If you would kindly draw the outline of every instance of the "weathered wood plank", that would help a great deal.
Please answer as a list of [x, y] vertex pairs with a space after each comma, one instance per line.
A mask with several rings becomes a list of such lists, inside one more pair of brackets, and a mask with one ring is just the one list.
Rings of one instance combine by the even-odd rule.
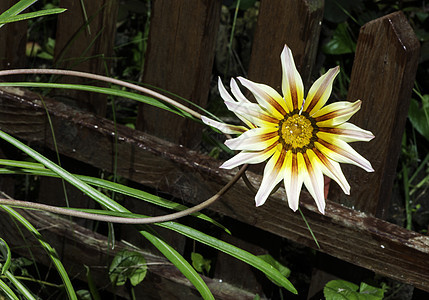
[[[3, 45], [0, 48], [0, 69], [6, 69], [19, 68], [24, 66], [26, 59], [25, 50], [27, 39], [27, 21], [22, 21], [20, 22], [16, 22], [4, 25], [0, 30], [0, 45]], [[0, 3], [0, 14], [8, 9], [15, 4], [16, 4], [16, 0], [2, 0]]]
[[[90, 72], [105, 75], [106, 71], [105, 66], [111, 64], [107, 58], [112, 57], [113, 51], [114, 33], [116, 29], [116, 19], [119, 0], [99, 0], [87, 1], [61, 0], [59, 6], [68, 10], [58, 16], [56, 41], [54, 58], [56, 67], [59, 68]], [[102, 116], [106, 114], [106, 96], [93, 94], [89, 96], [83, 92], [77, 91], [68, 91], [67, 96], [75, 101], [76, 105], [88, 111], [94, 112]], [[86, 81], [79, 79], [64, 78], [61, 82], [67, 82], [82, 83]], [[86, 11], [87, 17], [87, 21], [83, 12]], [[88, 25], [84, 24], [88, 21]]]
[[[429, 237], [412, 232], [360, 212], [355, 211], [328, 200], [325, 216], [318, 213], [313, 200], [304, 191], [301, 195], [302, 208], [321, 246], [321, 251], [341, 259], [415, 286], [429, 292]], [[220, 162], [195, 152], [140, 132], [134, 131], [124, 126], [117, 125], [119, 137], [118, 152], [118, 174], [130, 179], [162, 190], [192, 203], [196, 203], [215, 193], [236, 172], [218, 169]], [[58, 129], [57, 140], [59, 152], [105, 170], [112, 171], [113, 136], [114, 124], [107, 120], [73, 110], [67, 106], [45, 99], [54, 125]], [[299, 214], [293, 213], [283, 199], [285, 190], [281, 189], [263, 206], [256, 209], [253, 195], [240, 180], [223, 198], [210, 208], [215, 211], [307, 246], [315, 248], [315, 244]], [[15, 90], [15, 94], [2, 90], [0, 97], [0, 128], [28, 142], [42, 144], [52, 148], [48, 126], [38, 98]], [[257, 185], [260, 181], [260, 177], [249, 173], [250, 180]]]
[[[182, 0], [178, 1], [156, 0], [153, 5], [143, 82], [161, 88], [191, 101], [200, 106], [205, 107], [208, 96], [213, 65], [215, 44], [220, 18], [221, 1], [199, 0]], [[150, 106], [140, 104], [137, 128], [162, 138], [191, 148], [200, 143], [202, 126], [187, 119], [175, 116]]]
[[[130, 299], [129, 292], [123, 287], [112, 287], [108, 275], [108, 267], [116, 253], [122, 250], [129, 250], [134, 251], [136, 249], [120, 241], [115, 241], [115, 248], [111, 250], [111, 245], [106, 237], [78, 225], [66, 219], [44, 212], [17, 210], [34, 226], [39, 229], [45, 241], [55, 248], [71, 279], [76, 277], [82, 280], [87, 280], [84, 265], [89, 267], [96, 285], [120, 296]], [[148, 265], [148, 274], [142, 283], [135, 287], [136, 299], [201, 299], [197, 291], [193, 288], [191, 283], [182, 275], [178, 269], [163, 257], [139, 250], [144, 256]], [[24, 229], [18, 229], [1, 208], [0, 234], [7, 242], [13, 252], [29, 258], [37, 257], [39, 262], [48, 266], [52, 264], [44, 249], [40, 246], [39, 242]], [[254, 299], [255, 295], [221, 281], [207, 277], [203, 277], [216, 299], [232, 300], [239, 299]], [[22, 232], [25, 236], [25, 240], [20, 239]], [[30, 251], [34, 255], [30, 257]]]
[[[360, 31], [352, 73], [348, 96], [348, 101], [362, 100], [362, 109], [351, 119], [353, 123], [374, 133], [375, 139], [368, 143], [358, 143], [353, 146], [356, 150], [371, 162], [376, 172], [368, 173], [356, 167], [344, 166], [344, 172], [351, 186], [351, 196], [345, 196], [341, 191], [331, 195], [342, 202], [346, 201], [357, 209], [382, 218], [385, 217], [391, 196], [401, 144], [402, 135], [404, 128], [419, 57], [419, 42], [402, 12], [396, 12], [372, 21], [363, 26]], [[335, 185], [334, 189], [340, 190]]]
[[262, 0], [260, 6], [257, 25], [256, 26], [248, 75], [249, 79], [270, 85], [281, 92], [281, 75], [280, 54], [285, 43], [292, 49], [294, 56], [296, 65], [301, 74], [304, 83], [308, 86], [313, 65], [316, 57], [319, 38], [323, 16], [324, 1], [320, 0], [304, 0], [294, 1], [272, 0]]

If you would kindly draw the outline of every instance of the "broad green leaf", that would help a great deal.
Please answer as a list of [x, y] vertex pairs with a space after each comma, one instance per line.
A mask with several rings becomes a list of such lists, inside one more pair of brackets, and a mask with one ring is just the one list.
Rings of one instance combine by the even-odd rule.
[[134, 287], [141, 282], [145, 278], [147, 271], [147, 266], [146, 261], [144, 257], [141, 253], [133, 251], [124, 250], [117, 253], [114, 258], [109, 268], [109, 276], [110, 280], [114, 285], [119, 286], [124, 285], [128, 279], [131, 283]]
[[340, 23], [337, 27], [330, 41], [323, 45], [322, 49], [324, 53], [329, 54], [337, 55], [350, 53], [354, 53], [356, 48], [356, 43], [351, 37], [349, 32], [347, 23]]
[[411, 99], [409, 109], [408, 116], [411, 123], [416, 130], [424, 137], [429, 141], [429, 118], [428, 120], [429, 114], [429, 95], [424, 95], [422, 98], [422, 107], [420, 107], [419, 103], [416, 99]]
[[384, 295], [383, 289], [376, 288], [365, 283], [361, 283], [359, 292], [358, 290], [359, 288], [357, 285], [347, 281], [341, 280], [332, 280], [325, 285], [324, 290], [324, 295], [327, 300], [382, 300]]
[[328, 282], [325, 286], [323, 291], [324, 295], [327, 300], [359, 300], [357, 291], [359, 287], [357, 285], [347, 281], [341, 280], [333, 280]]
[[211, 268], [211, 260], [207, 259], [204, 258], [201, 254], [194, 252], [192, 252], [191, 255], [191, 259], [193, 267], [199, 272], [202, 273], [208, 274]]
[[[290, 276], [291, 270], [276, 260], [270, 255], [268, 254], [264, 254], [266, 255], [259, 255], [258, 257], [262, 259], [266, 262], [273, 266], [276, 269], [285, 277], [287, 278]], [[276, 284], [279, 285], [281, 284], [278, 283], [272, 278], [267, 275], [268, 278]]]
[[[374, 297], [373, 300], [383, 299], [384, 295], [384, 289], [375, 287], [368, 284], [364, 282], [362, 282], [360, 286], [359, 292], [362, 294], [363, 294]], [[368, 298], [371, 299], [373, 298]]]

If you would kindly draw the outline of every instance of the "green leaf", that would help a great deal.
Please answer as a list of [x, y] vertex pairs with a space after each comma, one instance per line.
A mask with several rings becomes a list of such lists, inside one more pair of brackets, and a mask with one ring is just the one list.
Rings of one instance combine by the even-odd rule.
[[[127, 187], [127, 186], [98, 178], [73, 174], [79, 179], [88, 184], [101, 188], [103, 188], [145, 201], [162, 207], [179, 211], [189, 208], [188, 207], [152, 194], [133, 188]], [[29, 174], [41, 176], [60, 177], [52, 171], [47, 169], [41, 164], [28, 162], [9, 160], [0, 159], [0, 165], [3, 165], [11, 167], [11, 169], [0, 168], [0, 174]], [[232, 234], [227, 228], [215, 220], [200, 212], [196, 212], [191, 215], [211, 223], [223, 229], [229, 234]]]
[[379, 300], [383, 299], [384, 295], [384, 289], [382, 288], [378, 288], [370, 285], [364, 282], [362, 282], [360, 286], [359, 292], [362, 294], [367, 295], [372, 297], [374, 298], [367, 298], [370, 299], [376, 300], [381, 299]]
[[[56, 268], [64, 284], [64, 286], [68, 295], [69, 299], [77, 299], [77, 295], [76, 297], [75, 291], [71, 283], [70, 279], [55, 250], [52, 246], [44, 240], [42, 236], [31, 223], [10, 207], [4, 205], [0, 205], [0, 207], [19, 222], [38, 240], [41, 245], [46, 251]], [[2, 133], [0, 130], [0, 134]]]
[[351, 36], [348, 30], [348, 23], [340, 23], [337, 27], [330, 41], [325, 44], [322, 48], [323, 52], [327, 54], [336, 55], [351, 53], [354, 53], [356, 48], [356, 43]]
[[0, 279], [0, 289], [9, 299], [18, 300], [20, 299], [16, 296], [16, 295], [3, 280]]
[[1, 238], [0, 239], [0, 250], [5, 261], [3, 265], [1, 270], [1, 274], [4, 275], [7, 270], [8, 272], [11, 262], [11, 254], [10, 249], [7, 243]]
[[134, 287], [141, 282], [145, 278], [147, 271], [147, 266], [146, 261], [142, 254], [138, 252], [132, 251], [124, 250], [117, 253], [112, 262], [109, 268], [109, 276], [110, 280], [114, 285], [119, 286], [124, 285], [128, 279], [131, 283]]
[[193, 267], [199, 272], [202, 273], [208, 274], [211, 268], [211, 260], [207, 259], [204, 258], [201, 254], [194, 252], [192, 252], [191, 255], [191, 259]]
[[410, 121], [415, 129], [424, 137], [429, 141], [429, 95], [423, 95], [421, 98], [422, 102], [422, 106], [420, 106], [418, 101], [414, 99], [411, 99], [410, 104], [408, 115]]
[[86, 270], [86, 276], [90, 293], [90, 298], [88, 299], [98, 300], [102, 299], [101, 298], [96, 285], [93, 278], [90, 268], [86, 265], [84, 265], [84, 266]]
[[43, 16], [54, 14], [58, 14], [63, 12], [67, 10], [66, 9], [56, 8], [54, 9], [50, 9], [37, 11], [29, 13], [26, 13], [5, 18], [0, 17], [0, 26], [1, 26], [6, 23], [8, 23], [20, 21]]
[[[291, 270], [282, 264], [278, 261], [274, 259], [271, 255], [267, 254], [263, 255], [259, 255], [258, 257], [260, 258], [271, 265], [280, 272], [283, 276], [287, 278], [290, 276]], [[276, 280], [267, 275], [268, 278], [277, 285], [281, 286], [282, 285], [277, 282], [275, 281]]]
[[323, 291], [324, 295], [327, 300], [382, 300], [384, 295], [384, 289], [376, 288], [365, 283], [361, 283], [360, 288], [358, 293], [358, 286], [350, 282], [342, 280], [332, 280], [326, 284]]
[[341, 280], [332, 280], [326, 284], [323, 291], [324, 295], [327, 300], [358, 300], [357, 291], [359, 287], [357, 285], [347, 281]]

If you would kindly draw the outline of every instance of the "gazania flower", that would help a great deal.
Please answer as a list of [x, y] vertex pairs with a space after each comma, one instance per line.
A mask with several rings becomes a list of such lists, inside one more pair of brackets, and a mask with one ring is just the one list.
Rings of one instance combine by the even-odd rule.
[[239, 82], [254, 95], [257, 103], [250, 102], [241, 92], [235, 80], [231, 79], [231, 91], [235, 99], [228, 93], [220, 80], [218, 85], [220, 93], [228, 109], [235, 113], [246, 126], [229, 125], [215, 121], [206, 117], [202, 118], [205, 123], [229, 134], [240, 134], [237, 138], [229, 139], [225, 143], [230, 149], [242, 151], [222, 164], [222, 168], [230, 169], [243, 164], [255, 164], [268, 160], [260, 187], [255, 197], [256, 206], [262, 205], [279, 182], [283, 180], [290, 208], [295, 211], [298, 209], [299, 196], [303, 182], [314, 199], [320, 212], [324, 213], [325, 206], [323, 173], [336, 181], [346, 194], [350, 194], [350, 187], [342, 171], [339, 163], [347, 163], [356, 165], [369, 172], [374, 171], [370, 163], [347, 144], [356, 141], [368, 141], [375, 137], [372, 133], [347, 122], [360, 108], [361, 100], [353, 102], [340, 101], [324, 106], [330, 97], [333, 82], [339, 71], [339, 67], [330, 69], [312, 85], [306, 98], [303, 97], [303, 84], [294, 62], [291, 51], [286, 45], [281, 53], [282, 73], [282, 87], [283, 97], [271, 87], [238, 77]]

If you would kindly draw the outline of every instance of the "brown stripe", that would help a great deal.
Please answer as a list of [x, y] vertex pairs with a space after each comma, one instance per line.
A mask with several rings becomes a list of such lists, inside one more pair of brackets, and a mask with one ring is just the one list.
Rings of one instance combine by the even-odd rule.
[[336, 117], [348, 114], [354, 110], [355, 105], [353, 105], [348, 108], [344, 109], [340, 109], [335, 111], [330, 112], [326, 114], [315, 118], [316, 123], [319, 122], [325, 121], [330, 119], [334, 119]]
[[325, 92], [329, 85], [329, 83], [331, 79], [335, 74], [335, 72], [330, 72], [330, 74], [325, 79], [317, 90], [308, 107], [306, 111], [309, 112], [310, 112], [319, 101], [323, 94]]
[[353, 161], [358, 163], [355, 159], [351, 154], [336, 146], [325, 141], [321, 139], [319, 139], [318, 142], [322, 145], [331, 150]]
[[[298, 107], [298, 96], [297, 92], [295, 79], [292, 73], [292, 76], [288, 76], [289, 85], [291, 96], [293, 106], [293, 110], [298, 109], [300, 109], [300, 107]], [[292, 70], [293, 70], [292, 66], [291, 69]], [[290, 73], [287, 75], [291, 75]]]
[[278, 131], [276, 131], [274, 132], [262, 134], [257, 138], [262, 141], [266, 141], [278, 136]]
[[280, 171], [284, 161], [286, 153], [286, 151], [281, 151], [280, 155], [275, 164], [274, 168], [277, 172], [278, 173]]
[[281, 105], [273, 98], [268, 94], [264, 92], [266, 96], [265, 98], [267, 102], [277, 110], [280, 114], [285, 115], [287, 113]]

